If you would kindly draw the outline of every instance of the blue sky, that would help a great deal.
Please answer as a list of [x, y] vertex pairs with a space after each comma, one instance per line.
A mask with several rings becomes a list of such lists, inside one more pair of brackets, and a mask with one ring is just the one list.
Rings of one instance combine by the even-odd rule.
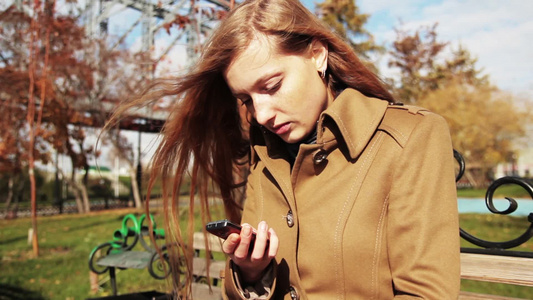
[[[504, 90], [517, 95], [523, 95], [533, 99], [533, 53], [530, 49], [533, 36], [533, 0], [378, 0], [355, 0], [362, 13], [371, 14], [366, 27], [374, 36], [377, 42], [389, 48], [395, 37], [394, 27], [399, 27], [414, 30], [422, 26], [439, 23], [437, 30], [441, 42], [449, 42], [452, 48], [456, 48], [460, 44], [469, 50], [473, 56], [478, 58], [478, 67], [483, 69], [485, 74], [489, 75], [492, 83]], [[110, 23], [110, 31], [125, 32], [132, 20], [138, 19], [138, 13], [127, 9], [121, 18], [115, 17], [115, 22]], [[183, 67], [185, 59], [185, 48], [183, 44], [174, 48], [168, 56], [168, 66], [166, 70], [174, 70], [178, 67]], [[397, 70], [387, 68], [388, 56], [377, 57], [377, 63], [384, 76], [397, 77]], [[171, 39], [161, 30], [156, 39], [155, 52], [162, 51]], [[140, 28], [137, 34], [130, 35], [128, 43], [132, 49], [139, 48]], [[312, 12], [316, 3], [324, 0], [301, 0]]]
[[[492, 83], [504, 90], [533, 99], [533, 53], [531, 49], [533, 36], [533, 0], [355, 0], [361, 12], [371, 15], [366, 27], [374, 36], [377, 42], [389, 48], [395, 37], [394, 27], [400, 27], [413, 30], [425, 25], [440, 23], [437, 30], [441, 41], [448, 42], [455, 48], [460, 44], [467, 48], [478, 61], [478, 67], [483, 68], [484, 72], [490, 76]], [[110, 24], [110, 32], [120, 35], [139, 17], [138, 13], [130, 9], [122, 12], [121, 16], [114, 16]], [[184, 67], [185, 56], [185, 44], [174, 48], [167, 58], [168, 65], [165, 69], [170, 71]], [[161, 30], [156, 37], [156, 53], [164, 50], [171, 39]], [[393, 77], [397, 75], [395, 71], [387, 68], [388, 56], [379, 57], [378, 64], [383, 75]], [[139, 49], [140, 27], [128, 36], [128, 46], [132, 49]], [[301, 0], [312, 12], [316, 3], [324, 0]], [[6, 6], [6, 2], [1, 1], [0, 8]], [[11, 4], [12, 0], [6, 1]]]
[[[410, 29], [416, 29], [423, 25], [431, 25], [436, 22], [440, 23], [437, 29], [441, 41], [449, 42], [452, 47], [456, 47], [460, 44], [467, 48], [478, 60], [478, 64], [490, 77], [492, 82], [502, 89], [518, 95], [528, 95], [533, 99], [533, 53], [531, 49], [533, 36], [533, 1], [528, 0], [381, 0], [355, 0], [361, 12], [371, 15], [366, 27], [374, 36], [378, 42], [388, 47], [395, 38], [394, 27], [400, 27]], [[316, 1], [310, 0], [301, 0], [305, 5], [312, 10]], [[386, 63], [387, 57], [382, 57], [380, 65], [382, 69], [386, 69]], [[394, 70], [383, 70], [383, 74], [394, 75]]]

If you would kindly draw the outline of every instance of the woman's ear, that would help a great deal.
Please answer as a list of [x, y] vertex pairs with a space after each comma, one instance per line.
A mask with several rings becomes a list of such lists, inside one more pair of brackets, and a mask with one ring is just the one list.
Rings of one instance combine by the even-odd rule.
[[321, 73], [325, 73], [327, 68], [328, 52], [328, 48], [327, 44], [325, 44], [317, 39], [313, 39], [311, 51], [312, 51], [312, 58], [315, 63], [318, 72]]

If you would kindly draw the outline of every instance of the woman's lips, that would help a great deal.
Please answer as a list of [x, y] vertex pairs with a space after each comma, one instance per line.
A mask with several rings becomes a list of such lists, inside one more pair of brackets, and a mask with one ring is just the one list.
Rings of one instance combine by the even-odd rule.
[[288, 122], [283, 124], [282, 124], [278, 126], [274, 127], [272, 131], [276, 134], [278, 135], [282, 135], [286, 133], [290, 130], [290, 122]]

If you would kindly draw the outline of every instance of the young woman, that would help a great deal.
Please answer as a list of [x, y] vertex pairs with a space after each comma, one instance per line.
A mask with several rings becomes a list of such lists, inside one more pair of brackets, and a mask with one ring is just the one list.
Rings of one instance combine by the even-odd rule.
[[[229, 257], [224, 284], [224, 296], [229, 299], [389, 299], [394, 298], [457, 299], [459, 287], [459, 242], [453, 154], [447, 125], [442, 118], [421, 108], [396, 104], [379, 79], [362, 64], [348, 45], [329, 30], [296, 0], [246, 0], [229, 14], [207, 44], [202, 57], [195, 69], [188, 75], [178, 79], [161, 81], [134, 104], [169, 95], [181, 96], [163, 130], [163, 138], [153, 162], [153, 177], [173, 178], [173, 183], [163, 188], [173, 196], [168, 201], [166, 228], [172, 241], [181, 240], [181, 233], [177, 228], [177, 195], [183, 174], [189, 170], [192, 175], [191, 191], [197, 191], [203, 205], [203, 215], [208, 216], [207, 186], [210, 178], [218, 187], [229, 220], [243, 224], [242, 234], [231, 234], [222, 246]], [[246, 186], [244, 208], [238, 195], [242, 186]], [[255, 243], [251, 244], [252, 230], [257, 232]], [[240, 109], [246, 109], [246, 118], [241, 118]], [[243, 178], [235, 174], [250, 174]]]

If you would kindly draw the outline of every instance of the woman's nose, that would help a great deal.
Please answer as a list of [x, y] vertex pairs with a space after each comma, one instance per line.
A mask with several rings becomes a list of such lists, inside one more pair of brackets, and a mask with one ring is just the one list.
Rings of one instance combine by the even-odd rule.
[[259, 97], [254, 97], [253, 101], [254, 111], [254, 115], [257, 122], [261, 125], [266, 126], [271, 125], [270, 122], [275, 116], [275, 109], [273, 105], [272, 101], [270, 101], [265, 97], [257, 96]]

